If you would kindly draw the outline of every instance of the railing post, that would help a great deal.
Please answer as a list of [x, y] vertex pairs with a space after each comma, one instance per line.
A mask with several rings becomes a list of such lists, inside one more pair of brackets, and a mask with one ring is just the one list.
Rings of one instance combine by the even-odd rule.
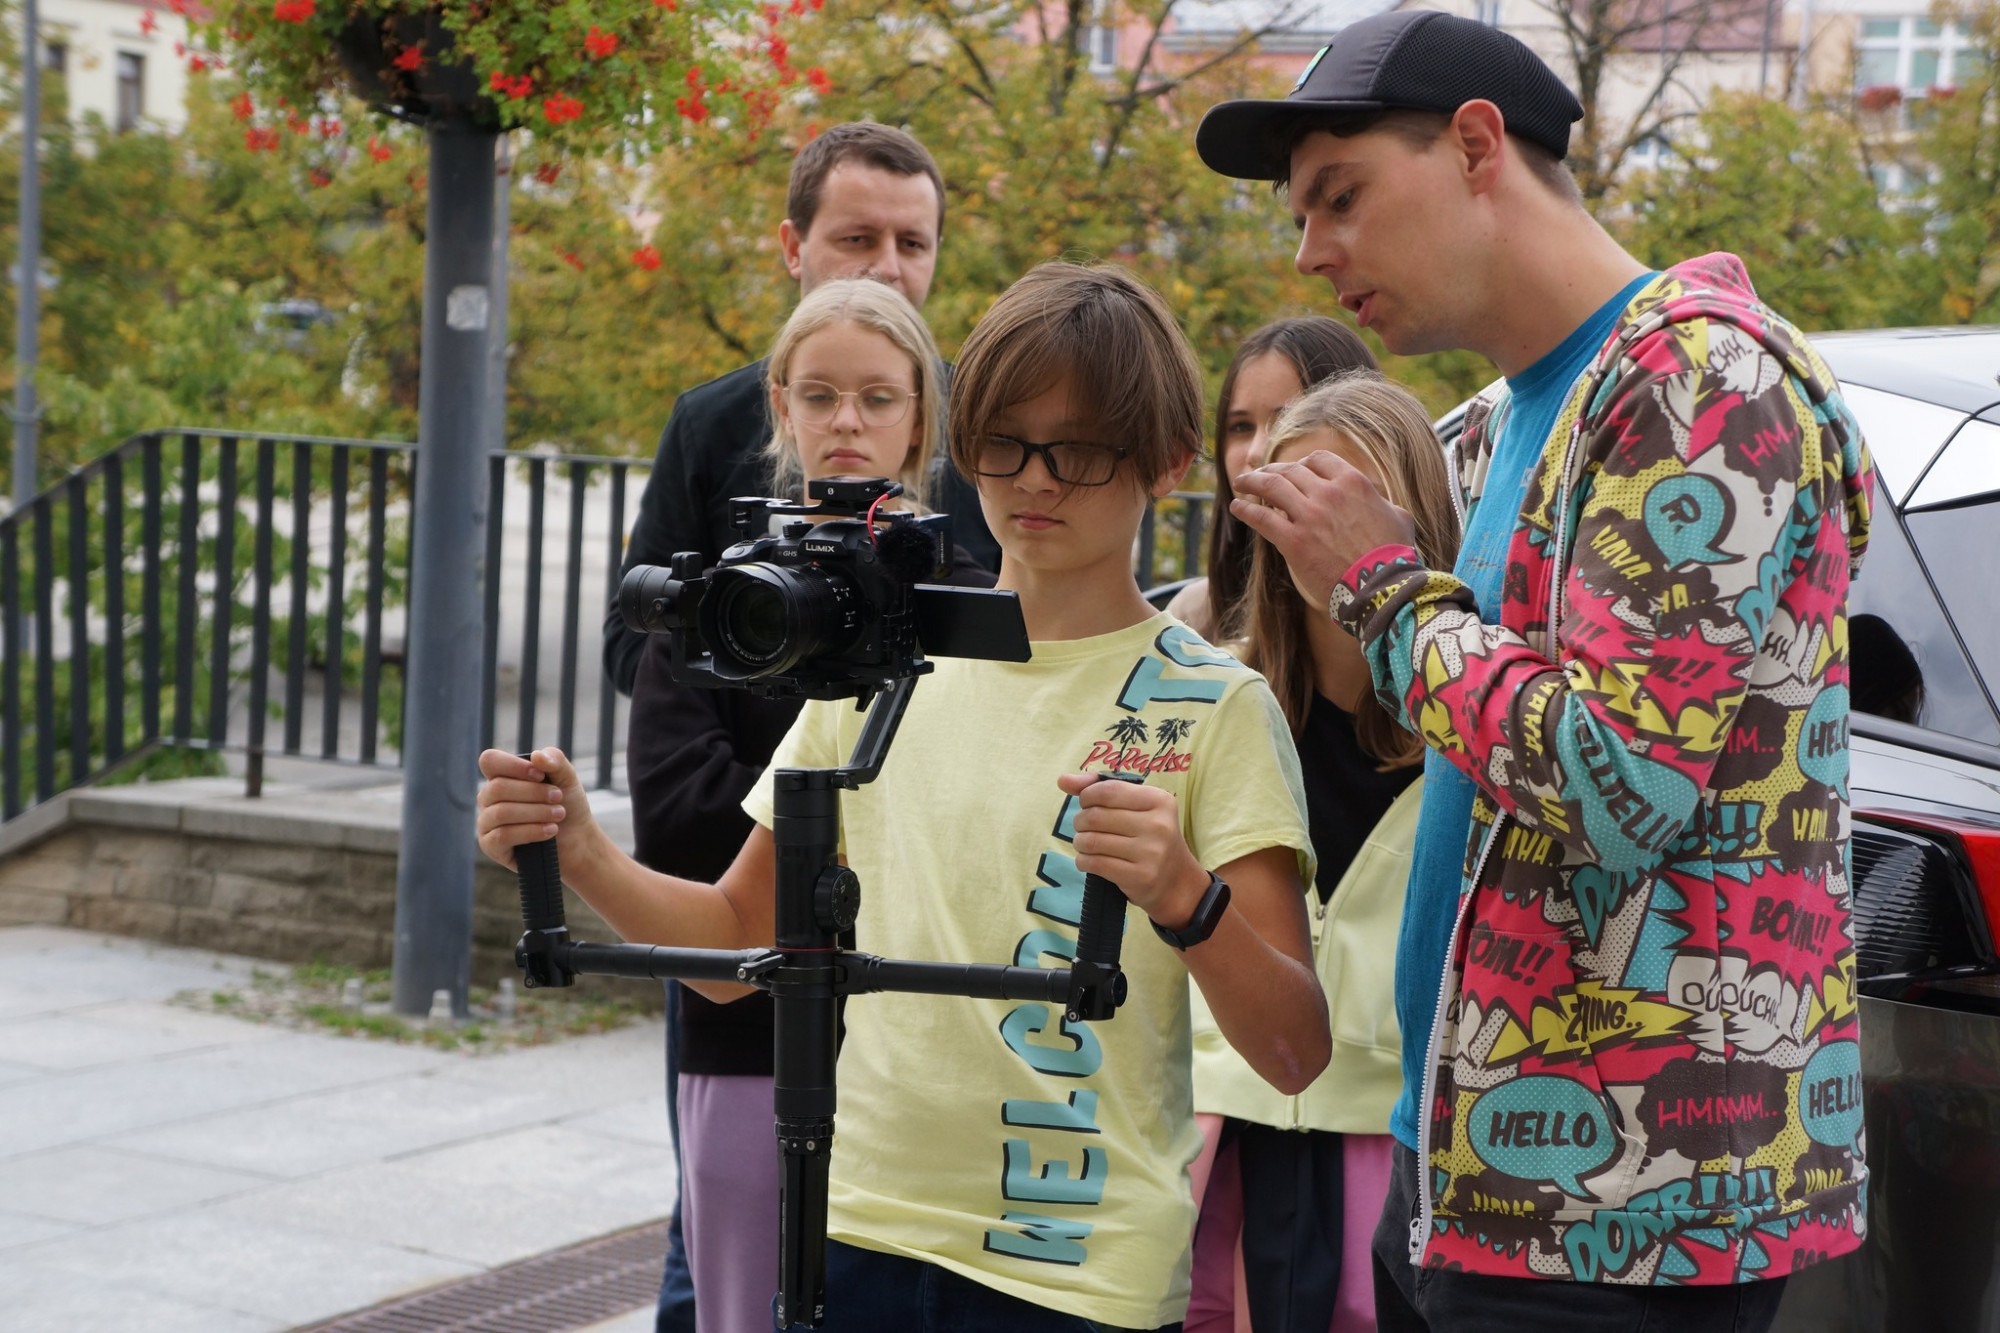
[[454, 1013], [464, 1016], [470, 975], [478, 744], [482, 634], [480, 562], [487, 505], [484, 454], [488, 437], [496, 134], [440, 121], [431, 125], [425, 292], [420, 380], [420, 430], [413, 511], [402, 756], [404, 777], [393, 971], [393, 1006], [399, 1014], [423, 1015], [437, 989], [451, 992]]

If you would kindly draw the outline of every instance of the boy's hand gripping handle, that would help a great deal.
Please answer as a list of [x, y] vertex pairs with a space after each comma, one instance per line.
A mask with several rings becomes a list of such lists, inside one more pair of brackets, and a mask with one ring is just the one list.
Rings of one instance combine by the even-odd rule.
[[519, 845], [515, 850], [524, 933], [517, 945], [516, 962], [523, 970], [525, 987], [563, 987], [573, 984], [575, 974], [567, 964], [567, 935], [556, 839], [552, 837], [542, 841]]
[[[1119, 964], [1128, 903], [1120, 887], [1100, 875], [1085, 876], [1076, 954], [1072, 969], [1067, 1017], [1069, 1021], [1087, 1021], [1110, 1018], [1127, 997], [1127, 982]], [[1099, 779], [1143, 784], [1142, 776], [1109, 772]]]

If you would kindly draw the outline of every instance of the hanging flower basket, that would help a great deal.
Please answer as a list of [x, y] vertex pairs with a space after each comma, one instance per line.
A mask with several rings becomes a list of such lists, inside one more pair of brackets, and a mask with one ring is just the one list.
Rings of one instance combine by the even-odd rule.
[[683, 0], [212, 0], [196, 27], [203, 45], [190, 59], [232, 67], [244, 81], [258, 113], [294, 118], [333, 114], [340, 94], [350, 93], [386, 115], [423, 124], [454, 121], [496, 130], [531, 129], [540, 148], [555, 153], [652, 153], [713, 118], [756, 136], [784, 97], [820, 91], [816, 70], [798, 71], [791, 62], [784, 25], [819, 8], [823, 0], [788, 0], [783, 7], [751, 0]]
[[501, 109], [482, 87], [473, 64], [458, 53], [453, 36], [436, 9], [420, 14], [353, 14], [333, 38], [339, 64], [354, 95], [383, 113], [418, 124], [458, 121], [480, 129], [497, 130], [503, 127]]

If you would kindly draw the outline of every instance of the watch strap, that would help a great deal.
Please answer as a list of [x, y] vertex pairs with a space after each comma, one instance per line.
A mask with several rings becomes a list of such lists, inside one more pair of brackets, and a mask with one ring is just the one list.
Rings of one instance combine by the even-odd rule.
[[1153, 929], [1163, 941], [1177, 950], [1183, 951], [1201, 943], [1211, 937], [1229, 903], [1231, 895], [1230, 885], [1216, 873], [1211, 871], [1208, 885], [1188, 924], [1180, 930], [1172, 930], [1155, 921], [1151, 922]]

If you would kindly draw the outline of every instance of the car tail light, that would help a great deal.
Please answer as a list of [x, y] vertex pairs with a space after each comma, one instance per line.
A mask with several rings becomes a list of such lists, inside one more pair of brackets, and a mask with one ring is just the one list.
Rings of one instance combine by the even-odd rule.
[[1951, 818], [1894, 811], [1870, 811], [1857, 819], [1852, 840], [1854, 919], [1858, 976], [1865, 981], [1921, 981], [2000, 973], [2000, 828]]

